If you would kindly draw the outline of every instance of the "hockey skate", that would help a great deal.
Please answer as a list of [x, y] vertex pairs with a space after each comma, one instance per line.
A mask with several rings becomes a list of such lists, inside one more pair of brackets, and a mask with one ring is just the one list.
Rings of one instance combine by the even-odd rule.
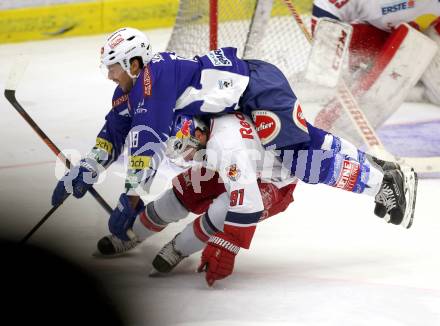
[[380, 189], [375, 198], [376, 207], [374, 212], [378, 216], [383, 218], [390, 223], [403, 226], [405, 228], [410, 228], [413, 222], [416, 201], [417, 187], [417, 175], [413, 169], [409, 167], [403, 166], [401, 168], [395, 169], [384, 170], [384, 178]]
[[[367, 155], [368, 159], [369, 158], [370, 162], [373, 162], [380, 167], [381, 170], [385, 173], [386, 171], [395, 170], [399, 170], [401, 169], [399, 164], [394, 162], [386, 161], [385, 161], [373, 156]], [[382, 218], [386, 216], [387, 212], [387, 207], [382, 204], [381, 202], [375, 201], [376, 205], [375, 204], [374, 214]]]
[[94, 254], [97, 255], [108, 256], [108, 257], [112, 256], [116, 256], [124, 253], [136, 247], [141, 242], [137, 239], [130, 240], [128, 241], [124, 241], [120, 239], [114, 235], [110, 234], [110, 235], [105, 236], [98, 241], [97, 245], [98, 251]]
[[183, 255], [175, 249], [175, 238], [169, 242], [161, 249], [152, 262], [153, 268], [150, 273], [150, 276], [154, 276], [162, 274], [171, 272], [183, 259], [188, 257]]

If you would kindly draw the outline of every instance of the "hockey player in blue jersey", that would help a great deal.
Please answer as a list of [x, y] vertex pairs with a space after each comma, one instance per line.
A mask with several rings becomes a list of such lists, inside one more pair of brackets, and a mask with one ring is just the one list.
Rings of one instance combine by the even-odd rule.
[[[222, 114], [239, 110], [252, 118], [261, 141], [267, 150], [275, 150], [279, 158], [292, 174], [307, 183], [322, 183], [349, 191], [375, 196], [375, 214], [395, 224], [410, 227], [413, 217], [416, 197], [417, 177], [412, 168], [400, 167], [393, 163], [382, 161], [365, 154], [346, 141], [312, 126], [304, 120], [299, 102], [281, 71], [271, 64], [257, 60], [242, 60], [237, 57], [235, 48], [223, 48], [189, 59], [167, 52], [153, 54], [149, 41], [141, 31], [125, 27], [110, 35], [101, 51], [101, 61], [107, 70], [109, 78], [118, 84], [113, 96], [112, 109], [106, 117], [106, 122], [97, 139], [96, 145], [84, 160], [58, 183], [52, 197], [53, 205], [61, 203], [69, 192], [79, 199], [95, 181], [100, 170], [109, 166], [121, 154], [126, 137], [128, 141], [129, 164], [127, 168], [126, 191], [121, 194], [118, 206], [111, 215], [109, 224], [111, 231], [123, 240], [130, 240], [126, 234], [139, 212], [144, 209], [137, 192], [139, 188], [147, 189], [165, 152], [165, 142], [169, 135], [175, 114], [205, 115]], [[249, 137], [244, 127], [240, 135], [244, 138]], [[380, 185], [374, 188], [368, 187], [369, 183]]]

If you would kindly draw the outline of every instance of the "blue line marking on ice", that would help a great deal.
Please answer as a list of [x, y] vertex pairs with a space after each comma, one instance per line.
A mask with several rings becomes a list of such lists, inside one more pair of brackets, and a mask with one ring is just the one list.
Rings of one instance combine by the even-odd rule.
[[431, 121], [417, 122], [415, 123], [387, 125], [382, 127], [378, 130], [379, 136], [388, 150], [395, 155], [411, 157], [412, 156], [419, 157], [440, 156], [440, 120]]

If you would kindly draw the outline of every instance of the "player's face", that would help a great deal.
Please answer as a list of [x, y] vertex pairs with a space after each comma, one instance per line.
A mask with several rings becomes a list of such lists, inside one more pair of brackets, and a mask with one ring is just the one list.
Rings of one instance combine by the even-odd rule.
[[118, 63], [110, 65], [108, 67], [107, 65], [108, 73], [107, 77], [119, 85], [125, 93], [128, 93], [131, 89], [133, 85], [133, 82], [131, 78], [127, 73], [121, 66], [119, 63]]
[[195, 138], [199, 141], [201, 146], [204, 147], [206, 147], [207, 139], [207, 133], [200, 131], [202, 130], [196, 129], [194, 134]]
[[200, 146], [198, 148], [190, 147], [186, 150], [183, 156], [184, 161], [189, 161], [193, 160], [196, 153], [199, 149], [206, 148], [207, 138], [208, 140], [207, 133], [200, 130], [201, 129], [196, 129], [194, 133], [194, 137], [200, 142]]

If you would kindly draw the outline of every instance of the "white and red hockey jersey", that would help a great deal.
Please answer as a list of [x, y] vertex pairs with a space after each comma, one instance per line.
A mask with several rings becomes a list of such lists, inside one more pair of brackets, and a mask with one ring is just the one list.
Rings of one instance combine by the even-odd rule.
[[395, 27], [402, 23], [407, 23], [421, 30], [426, 29], [438, 19], [440, 15], [440, 0], [377, 0], [373, 1], [359, 0], [314, 0], [313, 7], [313, 15], [315, 18], [326, 17], [334, 18], [349, 23], [367, 23], [385, 31], [390, 31]]
[[264, 208], [263, 201], [260, 191], [259, 182], [274, 184], [278, 189], [295, 182], [297, 178], [290, 176], [290, 171], [284, 168], [273, 152], [264, 149], [253, 124], [249, 117], [237, 112], [232, 114], [228, 114], [212, 119], [211, 131], [206, 150], [206, 169], [217, 171], [224, 185], [229, 197], [229, 205], [224, 224], [224, 231], [238, 236], [244, 247], [248, 246], [252, 238], [257, 223], [260, 219]]

